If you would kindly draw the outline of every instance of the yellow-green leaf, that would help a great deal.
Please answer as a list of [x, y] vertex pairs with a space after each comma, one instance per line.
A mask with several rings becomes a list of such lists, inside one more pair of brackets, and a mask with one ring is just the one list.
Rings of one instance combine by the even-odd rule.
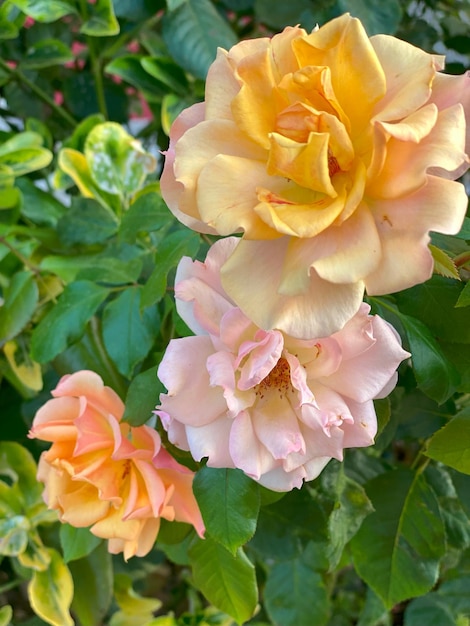
[[114, 593], [116, 602], [121, 610], [112, 615], [110, 622], [110, 626], [144, 626], [153, 619], [153, 613], [158, 610], [162, 606], [162, 602], [158, 599], [142, 597], [133, 590], [131, 578], [124, 574], [116, 574], [114, 582]]
[[10, 367], [15, 375], [24, 386], [33, 391], [41, 391], [43, 384], [41, 366], [37, 363], [31, 360], [27, 353], [22, 353], [23, 361], [19, 357], [20, 350], [17, 342], [13, 340], [6, 343], [3, 349]]
[[0, 626], [7, 626], [10, 624], [12, 617], [13, 613], [12, 608], [10, 605], [6, 605], [1, 608], [0, 609]]
[[41, 572], [34, 572], [32, 579], [28, 587], [28, 595], [31, 606], [36, 614], [42, 619], [53, 626], [74, 626], [74, 622], [69, 612], [69, 608], [73, 597], [73, 581], [70, 572], [57, 551], [53, 549], [49, 549], [51, 557], [50, 567], [46, 570]]
[[457, 269], [453, 261], [446, 252], [439, 248], [431, 244], [430, 243], [429, 248], [433, 257], [434, 263], [434, 272], [448, 278], [454, 278], [460, 281], [460, 277]]

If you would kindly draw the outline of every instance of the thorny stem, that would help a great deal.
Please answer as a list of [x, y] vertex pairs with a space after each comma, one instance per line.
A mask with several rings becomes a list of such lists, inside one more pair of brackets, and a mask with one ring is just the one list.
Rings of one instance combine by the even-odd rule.
[[20, 252], [9, 243], [5, 237], [0, 237], [0, 242], [8, 248], [11, 252], [14, 255], [22, 262], [24, 266], [31, 270], [31, 271], [39, 277], [41, 273], [41, 271], [37, 266], [32, 263]]
[[46, 92], [32, 81], [20, 70], [16, 68], [12, 68], [2, 59], [0, 59], [0, 68], [10, 74], [13, 78], [27, 86], [29, 89], [43, 101], [50, 106], [53, 111], [71, 126], [74, 127], [77, 125], [77, 121], [63, 108], [56, 103]]

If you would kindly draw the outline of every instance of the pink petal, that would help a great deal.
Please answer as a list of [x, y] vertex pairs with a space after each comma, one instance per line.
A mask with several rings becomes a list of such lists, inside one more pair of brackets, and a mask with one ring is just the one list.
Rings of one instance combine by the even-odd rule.
[[238, 391], [235, 377], [235, 357], [229, 352], [220, 351], [207, 358], [207, 368], [210, 378], [210, 384], [213, 386], [220, 386], [223, 390], [223, 394], [227, 404], [227, 413], [230, 417], [234, 417], [239, 413], [253, 404], [255, 397], [254, 392], [242, 392]]
[[465, 150], [469, 155], [470, 151], [470, 71], [459, 76], [455, 76], [438, 73], [435, 78], [430, 101], [435, 103], [440, 110], [450, 107], [458, 103], [462, 105], [465, 113], [466, 121], [466, 145]]
[[233, 420], [233, 424], [230, 435], [230, 454], [236, 468], [242, 469], [249, 476], [258, 481], [262, 475], [271, 470], [278, 464], [264, 446], [257, 438], [250, 414], [246, 411], [241, 413]]
[[49, 400], [37, 411], [28, 437], [41, 439], [45, 441], [62, 441], [75, 440], [77, 433], [76, 427], [74, 422], [80, 412], [80, 403], [79, 398], [63, 397]]
[[357, 403], [351, 400], [348, 404], [354, 419], [354, 423], [344, 423], [342, 429], [344, 433], [344, 448], [359, 447], [366, 447], [372, 445], [377, 431], [377, 420], [373, 402], [369, 401], [364, 403]]
[[94, 372], [86, 370], [82, 370], [70, 375], [64, 376], [59, 382], [55, 390], [51, 391], [54, 397], [73, 396], [85, 396], [88, 402], [92, 404], [97, 410], [111, 413], [120, 421], [124, 411], [124, 404], [117, 394], [109, 387], [105, 386], [100, 376]]
[[203, 457], [208, 457], [208, 466], [213, 467], [234, 467], [229, 448], [229, 441], [233, 420], [224, 416], [211, 422], [210, 424], [198, 427], [186, 426], [186, 432], [190, 450], [192, 455], [195, 460], [200, 461]]
[[298, 425], [297, 416], [286, 396], [280, 396], [273, 390], [268, 392], [264, 400], [260, 400], [250, 411], [251, 419], [256, 437], [265, 447], [275, 460], [284, 459], [293, 452], [300, 452], [305, 453], [305, 444]]

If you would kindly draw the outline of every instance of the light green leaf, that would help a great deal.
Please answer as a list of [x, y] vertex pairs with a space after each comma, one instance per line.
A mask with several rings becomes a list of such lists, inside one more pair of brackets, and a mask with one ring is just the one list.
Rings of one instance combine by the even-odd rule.
[[141, 302], [141, 288], [133, 287], [125, 290], [114, 300], [106, 306], [103, 316], [103, 337], [106, 350], [113, 360], [119, 372], [128, 378], [132, 376], [135, 366], [147, 356], [159, 331], [159, 322], [158, 311], [154, 307], [146, 308], [142, 314], [140, 310]]
[[0, 441], [0, 475], [6, 475], [14, 483], [9, 489], [14, 489], [23, 502], [27, 507], [34, 506], [42, 500], [41, 495], [43, 487], [36, 479], [37, 467], [35, 462], [30, 452], [18, 443], [5, 441]]
[[49, 568], [44, 571], [34, 571], [30, 584], [28, 586], [28, 595], [31, 606], [37, 615], [53, 626], [74, 626], [74, 621], [71, 617], [69, 611], [73, 596], [74, 590], [72, 577], [69, 570], [56, 550], [49, 548], [51, 560]]
[[0, 626], [9, 626], [10, 623], [13, 615], [13, 611], [11, 606], [9, 605], [4, 605], [4, 606], [0, 608]]
[[39, 22], [53, 22], [65, 16], [76, 12], [72, 4], [65, 0], [12, 0], [14, 4], [20, 8], [24, 13]]
[[0, 164], [7, 166], [11, 169], [16, 177], [18, 177], [31, 172], [36, 171], [48, 166], [52, 160], [53, 156], [51, 152], [44, 148], [37, 148], [33, 147], [16, 150], [0, 156]]
[[152, 619], [154, 612], [159, 610], [162, 605], [161, 601], [157, 599], [142, 596], [135, 592], [132, 585], [132, 580], [128, 575], [119, 573], [114, 576], [114, 593], [117, 604], [121, 610], [112, 615], [109, 625], [112, 626], [137, 626], [141, 624], [145, 624]]
[[198, 78], [205, 79], [209, 67], [215, 59], [218, 46], [229, 50], [237, 41], [237, 37], [228, 24], [220, 15], [209, 0], [187, 0], [172, 11], [166, 13], [163, 19], [162, 36], [173, 58], [184, 70], [188, 71]]
[[36, 282], [32, 273], [28, 271], [15, 273], [4, 295], [4, 302], [0, 309], [0, 346], [20, 333], [29, 321], [34, 313], [38, 301], [39, 293]]
[[85, 557], [97, 547], [103, 540], [92, 534], [88, 528], [76, 528], [64, 522], [60, 527], [60, 540], [64, 561], [66, 563]]
[[20, 69], [40, 69], [50, 67], [56, 65], [61, 65], [74, 60], [74, 56], [69, 47], [61, 41], [57, 39], [42, 39], [28, 48], [26, 56], [20, 61]]
[[253, 615], [257, 601], [257, 587], [254, 567], [240, 547], [235, 557], [216, 541], [208, 538], [197, 542], [190, 550], [190, 554], [194, 583], [206, 597], [211, 604], [233, 617], [238, 624], [243, 624]]
[[104, 618], [108, 611], [112, 600], [113, 588], [113, 575], [112, 558], [105, 541], [98, 540], [102, 543], [85, 557], [71, 562], [69, 566], [74, 582], [75, 591], [72, 603], [72, 610], [79, 620], [81, 626], [95, 626], [103, 623]]
[[430, 244], [429, 248], [432, 254], [434, 262], [434, 272], [442, 276], [455, 279], [460, 280], [459, 273], [453, 261], [446, 252], [436, 246]]
[[467, 407], [455, 416], [441, 429], [432, 437], [428, 444], [425, 454], [430, 457], [447, 465], [465, 474], [470, 474], [470, 407]]
[[28, 519], [23, 515], [16, 515], [4, 519], [0, 518], [0, 555], [11, 556], [17, 556], [23, 553], [26, 549], [28, 542], [28, 533], [31, 529], [31, 525]]
[[327, 590], [321, 574], [318, 570], [317, 563], [311, 552], [314, 545], [310, 544], [303, 555], [296, 559], [277, 564], [269, 571], [266, 583], [265, 594], [266, 609], [273, 622], [277, 626], [324, 626], [328, 623], [330, 612], [330, 603]]
[[95, 199], [78, 197], [72, 199], [72, 203], [69, 209], [58, 222], [57, 229], [60, 238], [63, 243], [67, 245], [81, 244], [88, 245], [105, 242], [110, 237], [117, 232], [118, 226], [118, 221], [114, 213], [100, 204]]
[[102, 37], [111, 36], [119, 34], [120, 30], [119, 24], [114, 13], [112, 0], [97, 0], [93, 3], [87, 3], [87, 10], [90, 17], [81, 25], [80, 32], [87, 35], [97, 37]]
[[205, 523], [206, 529], [210, 536], [221, 544], [235, 555], [238, 548], [251, 539], [255, 532], [260, 505], [259, 485], [244, 474], [240, 469], [220, 469], [212, 468], [205, 466], [198, 471], [193, 482], [193, 489], [196, 497]]
[[154, 171], [156, 167], [156, 161], [154, 157], [143, 149], [140, 143], [127, 133], [121, 125], [113, 122], [107, 122], [94, 127], [89, 134], [85, 143], [85, 155], [93, 180], [101, 190], [109, 194], [133, 194], [141, 188], [148, 174]]
[[366, 517], [358, 532], [353, 538], [350, 544], [356, 570], [361, 577], [377, 594], [389, 608], [395, 604], [409, 598], [423, 594], [430, 590], [437, 580], [439, 571], [439, 562], [445, 551], [445, 532], [436, 495], [422, 474], [415, 474], [408, 470], [393, 470], [382, 474], [368, 483], [365, 487], [375, 511]]
[[88, 281], [77, 281], [66, 286], [57, 303], [41, 321], [32, 333], [31, 354], [33, 359], [40, 363], [50, 361], [72, 343], [80, 338], [84, 331], [86, 324], [95, 312], [99, 305], [104, 301], [108, 294], [107, 289]]
[[[13, 209], [19, 205], [21, 201], [21, 192], [15, 187], [0, 187], [0, 210], [6, 210]], [[11, 168], [7, 168], [12, 172]]]
[[142, 296], [142, 306], [148, 306], [161, 300], [164, 296], [167, 284], [167, 276], [170, 270], [176, 266], [184, 255], [194, 257], [196, 254], [200, 244], [200, 238], [198, 234], [188, 230], [177, 230], [164, 238], [158, 246], [155, 261], [155, 268], [152, 272], [143, 289]]
[[125, 411], [122, 419], [133, 426], [139, 426], [146, 423], [152, 417], [152, 413], [159, 401], [159, 394], [165, 392], [164, 387], [157, 377], [157, 373], [158, 365], [155, 366], [139, 374], [132, 380], [128, 390], [125, 405]]

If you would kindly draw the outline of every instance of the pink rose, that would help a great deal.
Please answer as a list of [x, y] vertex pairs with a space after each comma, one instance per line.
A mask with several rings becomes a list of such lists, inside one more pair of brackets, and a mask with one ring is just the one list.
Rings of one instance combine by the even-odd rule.
[[264, 329], [277, 328], [299, 338], [329, 335], [341, 328], [359, 308], [365, 288], [370, 295], [396, 292], [429, 279], [434, 266], [429, 247], [429, 231], [454, 234], [460, 229], [468, 202], [463, 185], [453, 181], [467, 170], [465, 115], [470, 116], [470, 78], [441, 75], [443, 59], [388, 35], [367, 36], [359, 20], [345, 14], [309, 34], [300, 28], [287, 28], [275, 37], [241, 41], [228, 52], [221, 49], [207, 77], [205, 102], [185, 110], [174, 123], [161, 182], [162, 195], [177, 218], [195, 230], [223, 235], [243, 232], [243, 240], [221, 269], [223, 288], [249, 318]]
[[80, 371], [68, 376], [64, 376], [52, 394], [54, 398], [41, 407], [36, 414], [29, 436], [53, 443], [51, 448], [40, 456], [37, 479], [45, 483], [44, 498], [49, 508], [58, 510], [60, 520], [76, 527], [90, 527], [92, 534], [109, 540], [108, 546], [111, 553], [123, 552], [126, 560], [134, 555], [143, 556], [151, 550], [158, 534], [161, 518], [191, 523], [202, 537], [204, 526], [192, 489], [193, 473], [175, 461], [162, 446], [158, 433], [148, 426], [132, 427], [121, 421], [125, 406], [115, 392], [104, 384], [96, 372]]
[[286, 491], [316, 477], [332, 457], [342, 461], [344, 448], [368, 446], [373, 443], [377, 427], [373, 398], [385, 397], [396, 385], [398, 364], [410, 355], [402, 349], [396, 331], [380, 317], [368, 315], [369, 305], [362, 304], [357, 314], [339, 331], [328, 337], [305, 340], [296, 339], [278, 330], [265, 331], [256, 326], [226, 295], [220, 281], [220, 268], [235, 250], [239, 240], [234, 237], [217, 241], [209, 251], [204, 264], [184, 257], [178, 266], [175, 289], [178, 313], [197, 335], [171, 341], [157, 372], [169, 393], [161, 395], [157, 412], [173, 444], [190, 452], [197, 461], [207, 456], [209, 467], [237, 467], [263, 485], [273, 490]]

